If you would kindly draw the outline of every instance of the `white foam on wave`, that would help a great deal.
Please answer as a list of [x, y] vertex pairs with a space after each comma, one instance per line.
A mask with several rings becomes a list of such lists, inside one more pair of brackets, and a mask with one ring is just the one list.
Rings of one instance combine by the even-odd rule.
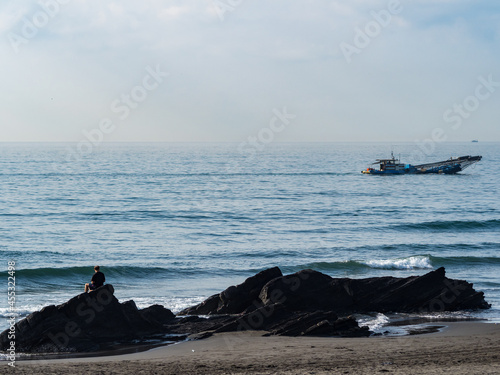
[[0, 308], [0, 333], [9, 328], [10, 322], [10, 318], [14, 317], [15, 322], [18, 322], [30, 314], [41, 309], [42, 308], [41, 304], [36, 306], [24, 306], [16, 307], [13, 312], [9, 307], [5, 308]]
[[9, 308], [0, 308], [0, 318], [1, 320], [8, 319], [14, 315], [16, 319], [23, 318], [35, 311], [39, 310], [43, 307], [42, 305], [39, 305], [35, 306], [28, 306], [16, 307], [13, 311]]
[[377, 315], [376, 316], [366, 315], [358, 315], [357, 319], [359, 326], [368, 326], [370, 330], [370, 331], [377, 332], [388, 323], [390, 322], [390, 321], [389, 317], [381, 313], [377, 313]]
[[433, 267], [429, 256], [411, 256], [411, 257], [383, 260], [372, 260], [361, 263], [373, 268], [390, 269], [400, 269], [404, 270], [413, 269], [432, 269]]

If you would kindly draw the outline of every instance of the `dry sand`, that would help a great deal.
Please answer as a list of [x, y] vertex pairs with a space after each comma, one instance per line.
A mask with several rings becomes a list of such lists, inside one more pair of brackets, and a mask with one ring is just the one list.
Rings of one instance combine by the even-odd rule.
[[117, 356], [28, 361], [16, 361], [16, 369], [9, 368], [5, 362], [0, 363], [0, 373], [5, 374], [199, 374], [372, 374], [380, 373], [401, 374], [500, 374], [500, 324], [460, 322], [456, 323], [442, 323], [448, 327], [439, 333], [399, 337], [341, 338], [281, 337], [262, 337], [262, 332], [220, 334], [204, 340], [186, 342], [170, 346], [158, 348], [145, 352]]

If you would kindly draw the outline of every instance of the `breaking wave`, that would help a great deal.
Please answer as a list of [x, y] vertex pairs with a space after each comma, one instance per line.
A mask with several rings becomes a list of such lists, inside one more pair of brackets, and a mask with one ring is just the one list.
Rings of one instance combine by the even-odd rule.
[[422, 270], [453, 266], [468, 267], [479, 267], [500, 265], [500, 257], [482, 257], [470, 256], [438, 257], [427, 255], [415, 255], [406, 257], [382, 259], [358, 260], [352, 260], [329, 262], [317, 262], [282, 268], [283, 272], [295, 272], [307, 268], [313, 269], [322, 272], [333, 272], [337, 271], [352, 272], [363, 270], [375, 269], [398, 270]]
[[410, 270], [411, 269], [429, 269], [433, 268], [430, 256], [413, 256], [405, 258], [398, 259], [378, 260], [373, 260], [367, 261], [362, 263], [372, 268]]

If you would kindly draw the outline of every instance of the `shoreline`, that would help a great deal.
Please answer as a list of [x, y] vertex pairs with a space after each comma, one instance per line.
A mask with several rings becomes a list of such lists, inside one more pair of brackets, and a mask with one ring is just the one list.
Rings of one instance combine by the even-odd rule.
[[[21, 356], [16, 359], [16, 361], [26, 361], [64, 359], [80, 359], [96, 357], [121, 356], [128, 354], [144, 352], [158, 348], [174, 345], [198, 339], [190, 338], [191, 335], [185, 334], [183, 339], [171, 341], [166, 339], [162, 340], [158, 339], [156, 343], [152, 343], [150, 339], [142, 343], [130, 344], [125, 343], [112, 345], [109, 348], [98, 351], [90, 352], [72, 352], [50, 353], [20, 353]], [[397, 337], [428, 334], [442, 331], [447, 327], [444, 323], [457, 322], [480, 322], [487, 323], [489, 321], [477, 318], [467, 319], [447, 318], [433, 319], [422, 317], [417, 318], [413, 317], [389, 323], [383, 326], [384, 333], [374, 331], [370, 337]], [[396, 331], [399, 326], [403, 330]], [[242, 333], [245, 331], [240, 331], [232, 333]], [[0, 363], [5, 360], [0, 357]], [[330, 336], [333, 338], [342, 336]], [[172, 335], [168, 337], [172, 340]]]
[[[184, 335], [184, 339], [172, 341], [167, 339], [153, 343], [121, 344], [117, 344], [101, 351], [89, 352], [35, 353], [20, 353], [21, 357], [17, 358], [16, 361], [24, 361], [78, 359], [99, 358], [113, 356], [123, 356], [129, 354], [139, 353], [196, 340], [199, 339], [191, 339], [189, 335]], [[496, 322], [490, 322], [484, 319], [474, 318], [463, 319], [451, 318], [430, 319], [421, 317], [419, 318], [412, 317], [390, 323], [383, 326], [385, 333], [375, 332], [369, 337], [384, 337], [388, 338], [395, 337], [402, 337], [414, 335], [426, 335], [441, 332], [448, 328], [448, 323], [474, 322], [492, 324], [496, 324]], [[232, 332], [238, 334], [245, 334], [245, 331]], [[339, 336], [332, 336], [329, 338], [342, 338]], [[397, 332], [396, 328], [402, 328]], [[0, 357], [0, 363], [4, 361]], [[249, 333], [254, 331], [247, 331]]]
[[309, 372], [317, 374], [338, 373], [360, 374], [381, 372], [389, 372], [394, 374], [425, 373], [473, 374], [500, 372], [500, 324], [481, 322], [433, 322], [446, 327], [439, 332], [401, 336], [375, 336], [363, 338], [263, 336], [264, 331], [222, 333], [203, 340], [187, 341], [135, 353], [95, 357], [16, 361], [16, 369], [9, 368], [6, 373], [30, 374], [34, 371], [55, 374], [104, 372], [108, 374], [149, 373], [175, 374], [179, 373], [224, 374], [268, 373], [301, 374]]

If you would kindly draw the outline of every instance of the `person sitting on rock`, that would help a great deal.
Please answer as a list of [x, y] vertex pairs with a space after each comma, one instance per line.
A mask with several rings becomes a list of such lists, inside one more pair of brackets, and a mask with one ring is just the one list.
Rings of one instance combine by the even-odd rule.
[[105, 281], [105, 277], [103, 273], [101, 272], [100, 271], [100, 267], [95, 265], [94, 269], [95, 273], [92, 277], [91, 282], [85, 284], [85, 294], [89, 291], [95, 290], [103, 285]]

